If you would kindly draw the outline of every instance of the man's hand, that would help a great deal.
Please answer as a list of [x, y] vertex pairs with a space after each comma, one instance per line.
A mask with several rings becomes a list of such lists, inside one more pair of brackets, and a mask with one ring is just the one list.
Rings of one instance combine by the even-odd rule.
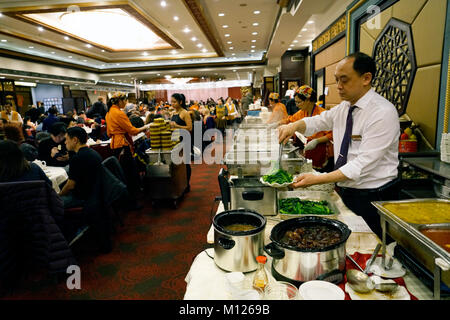
[[296, 128], [295, 123], [292, 123], [288, 125], [283, 125], [278, 128], [279, 132], [279, 143], [286, 144], [289, 140], [294, 134], [296, 130]]
[[57, 147], [53, 147], [51, 150], [51, 157], [54, 158], [55, 156], [59, 151]]
[[57, 157], [56, 160], [59, 161], [68, 161], [69, 159], [69, 154], [65, 154], [65, 155]]
[[307, 174], [303, 174], [297, 177], [295, 181], [292, 185], [293, 188], [303, 188], [320, 183], [318, 176], [310, 173], [305, 173]]

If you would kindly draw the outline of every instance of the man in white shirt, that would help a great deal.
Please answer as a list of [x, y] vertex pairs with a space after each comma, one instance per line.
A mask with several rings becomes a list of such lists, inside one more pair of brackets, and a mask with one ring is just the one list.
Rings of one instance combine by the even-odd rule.
[[339, 62], [336, 68], [335, 76], [338, 86], [338, 92], [343, 102], [330, 110], [314, 117], [309, 117], [280, 128], [280, 142], [284, 143], [297, 131], [309, 136], [316, 132], [332, 130], [334, 143], [335, 170], [329, 173], [321, 175], [307, 174], [301, 175], [294, 184], [294, 187], [306, 187], [311, 185], [336, 182], [338, 186], [338, 191], [347, 207], [357, 214], [363, 217], [370, 227], [377, 235], [381, 237], [381, 229], [377, 212], [370, 202], [380, 200], [394, 200], [398, 198], [397, 182], [398, 172], [398, 144], [400, 129], [397, 110], [390, 102], [375, 92], [371, 86], [376, 70], [376, 65], [372, 58], [362, 53], [355, 53], [345, 58]]

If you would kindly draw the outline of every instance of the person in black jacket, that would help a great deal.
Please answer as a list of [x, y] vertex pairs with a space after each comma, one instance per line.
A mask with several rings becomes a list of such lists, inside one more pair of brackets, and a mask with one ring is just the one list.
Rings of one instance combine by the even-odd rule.
[[39, 143], [39, 159], [45, 161], [47, 166], [52, 166], [65, 167], [69, 162], [69, 155], [65, 146], [64, 141], [66, 130], [67, 130], [65, 124], [61, 122], [55, 122], [49, 130], [50, 138], [43, 140]]
[[98, 101], [93, 104], [86, 114], [87, 117], [93, 119], [100, 117], [104, 120], [107, 112], [107, 108], [105, 104], [103, 103], [103, 99], [102, 97], [98, 97]]
[[86, 145], [88, 138], [88, 136], [85, 130], [79, 127], [72, 127], [67, 130], [65, 141], [67, 150], [75, 152], [70, 161], [68, 176], [68, 180], [62, 189], [59, 194], [62, 198], [64, 202], [64, 208], [81, 207], [84, 205], [84, 201], [88, 198], [93, 191], [93, 180], [97, 175], [102, 162], [102, 157], [97, 152]]

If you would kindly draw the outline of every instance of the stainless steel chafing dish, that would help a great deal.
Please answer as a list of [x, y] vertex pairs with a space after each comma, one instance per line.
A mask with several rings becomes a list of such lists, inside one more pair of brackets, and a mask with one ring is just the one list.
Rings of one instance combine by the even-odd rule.
[[304, 215], [294, 215], [284, 214], [280, 213], [279, 202], [280, 199], [297, 198], [302, 200], [321, 201], [328, 201], [328, 207], [332, 210], [334, 214], [330, 215], [321, 215], [320, 217], [332, 219], [337, 219], [338, 215], [340, 214], [340, 210], [336, 204], [336, 195], [333, 193], [318, 191], [308, 191], [296, 190], [294, 191], [279, 191], [277, 194], [278, 201], [277, 202], [277, 210], [282, 220], [301, 217], [306, 216], [315, 216], [306, 214]]
[[[415, 259], [428, 269], [434, 275], [434, 299], [440, 299], [440, 285], [441, 281], [447, 285], [450, 285], [450, 254], [443, 248], [424, 235], [421, 230], [431, 225], [407, 223], [383, 206], [388, 203], [405, 203], [428, 202], [441, 202], [450, 203], [450, 200], [440, 199], [411, 199], [413, 200], [393, 201], [377, 201], [372, 203], [378, 210], [380, 216], [380, 220], [383, 232], [382, 236], [383, 248], [383, 263], [385, 263], [386, 241], [386, 234], [389, 234], [400, 245], [413, 255]], [[434, 224], [431, 226], [440, 228], [449, 224]]]
[[[231, 175], [242, 177], [247, 176], [257, 177], [268, 174], [270, 171], [272, 166], [271, 161], [278, 161], [278, 153], [249, 151], [242, 151], [232, 150], [226, 154], [223, 161]], [[306, 160], [298, 151], [295, 151], [287, 154], [289, 150], [284, 152], [287, 156], [287, 158], [283, 157], [281, 163], [282, 168], [291, 174], [297, 174], [301, 172], [302, 167]]]

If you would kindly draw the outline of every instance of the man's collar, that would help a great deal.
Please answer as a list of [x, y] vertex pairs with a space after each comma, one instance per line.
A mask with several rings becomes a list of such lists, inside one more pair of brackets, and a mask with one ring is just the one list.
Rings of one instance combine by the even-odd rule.
[[368, 106], [369, 101], [370, 103], [371, 98], [375, 92], [372, 87], [368, 92], [359, 99], [354, 105], [358, 107], [359, 108], [363, 109]]

